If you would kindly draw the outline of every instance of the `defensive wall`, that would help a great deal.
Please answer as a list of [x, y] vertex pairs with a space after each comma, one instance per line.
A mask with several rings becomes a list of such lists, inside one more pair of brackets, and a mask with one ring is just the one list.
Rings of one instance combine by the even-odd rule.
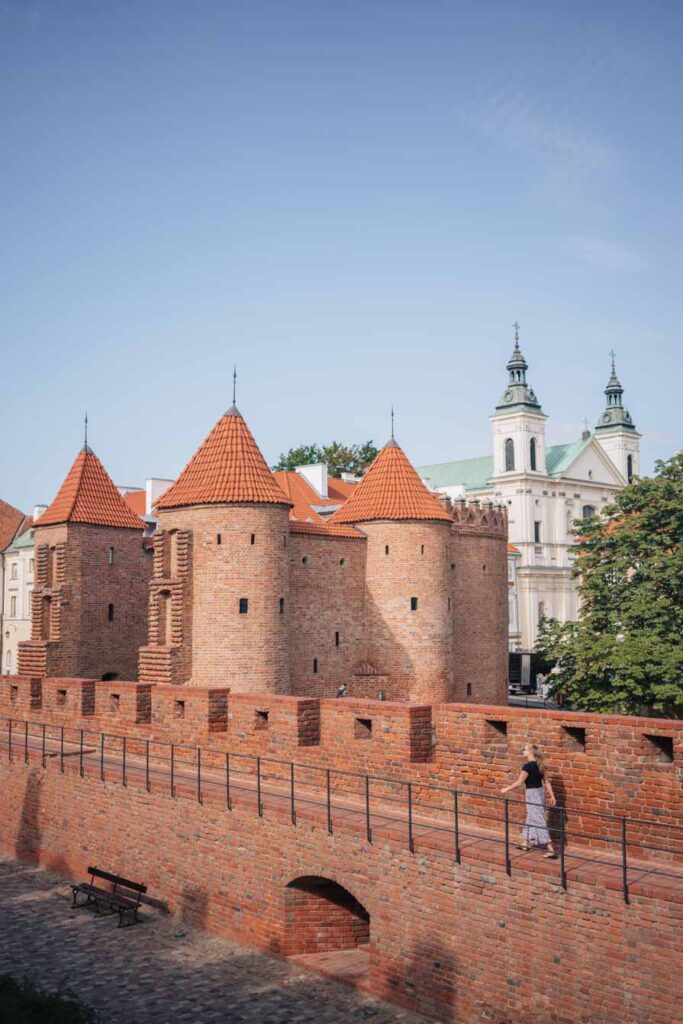
[[[683, 780], [683, 723], [658, 719], [626, 718], [458, 704], [413, 705], [367, 700], [300, 698], [136, 683], [13, 677], [0, 682], [0, 838], [4, 851], [79, 876], [91, 862], [148, 883], [150, 894], [197, 923], [280, 956], [359, 946], [368, 952], [370, 991], [446, 1021], [510, 1024], [671, 1024], [683, 996], [680, 974], [671, 969], [683, 951], [683, 834], [680, 827]], [[560, 803], [565, 841], [561, 863], [513, 850], [521, 808], [500, 798], [499, 788], [520, 765], [522, 745], [528, 738], [542, 744]]]

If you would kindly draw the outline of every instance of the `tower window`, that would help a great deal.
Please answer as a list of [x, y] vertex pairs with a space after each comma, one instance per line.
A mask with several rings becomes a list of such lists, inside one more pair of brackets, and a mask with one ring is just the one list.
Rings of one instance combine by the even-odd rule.
[[385, 545], [385, 555], [388, 555], [389, 553], [389, 545]]
[[466, 695], [468, 696], [472, 696], [472, 683], [468, 682], [466, 685]]
[[239, 599], [239, 614], [248, 614], [248, 598], [243, 597]]
[[108, 554], [108, 564], [111, 565], [114, 563], [114, 547], [109, 547]]
[[448, 600], [448, 609], [450, 612], [451, 608], [451, 598], [449, 595]]
[[630, 453], [627, 457], [627, 480], [630, 484], [633, 479], [633, 457]]
[[253, 532], [251, 535], [251, 545], [254, 545], [255, 543], [256, 536]]
[[424, 555], [424, 549], [425, 551], [424, 544], [420, 546], [422, 547], [421, 548], [420, 551], [421, 555]]
[[301, 561], [304, 566], [308, 564], [308, 558], [307, 556], [303, 556]]
[[221, 545], [222, 541], [222, 536], [219, 532], [216, 536], [216, 541], [217, 545]]
[[514, 471], [515, 467], [514, 446], [514, 442], [512, 438], [506, 439], [504, 444], [505, 460], [505, 472]]
[[285, 601], [284, 597], [280, 597], [279, 602], [279, 612], [280, 614], [284, 614], [285, 606]]
[[537, 545], [541, 543], [541, 521], [534, 521], [534, 541]]
[[335, 646], [339, 646], [340, 644], [340, 635], [339, 631], [335, 631]]
[[318, 659], [314, 657], [313, 662], [313, 673], [316, 674], [318, 673]]
[[108, 621], [113, 623], [114, 619], [114, 605], [113, 603], [109, 603], [108, 608]]
[[418, 607], [418, 598], [416, 597], [411, 597], [410, 601], [410, 605], [411, 611], [416, 611]]
[[530, 468], [533, 472], [537, 469], [536, 446], [536, 439], [531, 437], [529, 450], [530, 452]]
[[344, 567], [346, 563], [346, 559], [342, 557], [339, 561], [339, 565], [342, 567]]

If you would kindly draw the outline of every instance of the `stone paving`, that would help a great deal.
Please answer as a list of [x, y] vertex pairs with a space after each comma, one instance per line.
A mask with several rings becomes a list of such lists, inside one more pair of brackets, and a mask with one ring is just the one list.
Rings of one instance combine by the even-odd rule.
[[143, 924], [125, 929], [117, 929], [117, 917], [98, 917], [87, 909], [72, 910], [69, 883], [53, 873], [12, 860], [0, 860], [0, 972], [17, 977], [29, 976], [46, 989], [70, 988], [97, 1011], [102, 1024], [344, 1024], [371, 1020], [375, 1024], [428, 1024], [424, 1018], [381, 1002], [353, 988], [303, 970], [301, 966], [264, 956], [237, 944], [185, 926], [180, 919], [145, 908]]

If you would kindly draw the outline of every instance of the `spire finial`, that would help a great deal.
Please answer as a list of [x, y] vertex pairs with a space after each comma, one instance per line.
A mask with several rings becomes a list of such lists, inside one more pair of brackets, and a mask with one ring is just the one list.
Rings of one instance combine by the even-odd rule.
[[394, 409], [393, 404], [392, 402], [391, 409], [391, 439], [394, 440]]
[[520, 326], [518, 322], [516, 320], [513, 325], [513, 326], [515, 330], [515, 340], [516, 346], [518, 346], [519, 340], [519, 330]]
[[232, 403], [234, 407], [236, 404], [236, 387], [237, 373], [236, 364], [234, 364], [233, 381], [233, 396]]
[[615, 362], [616, 354], [614, 350], [612, 349], [609, 354], [611, 358], [611, 366], [612, 372], [614, 375], [615, 371]]
[[84, 418], [84, 447], [87, 451], [88, 445], [88, 416], [86, 410]]

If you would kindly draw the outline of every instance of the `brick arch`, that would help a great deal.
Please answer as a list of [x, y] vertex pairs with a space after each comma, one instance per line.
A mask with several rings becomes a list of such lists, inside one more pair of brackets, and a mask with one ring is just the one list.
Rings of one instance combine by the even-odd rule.
[[284, 892], [284, 954], [288, 956], [368, 948], [370, 943], [371, 914], [365, 905], [347, 888], [332, 878], [320, 875], [301, 875], [286, 884]]

